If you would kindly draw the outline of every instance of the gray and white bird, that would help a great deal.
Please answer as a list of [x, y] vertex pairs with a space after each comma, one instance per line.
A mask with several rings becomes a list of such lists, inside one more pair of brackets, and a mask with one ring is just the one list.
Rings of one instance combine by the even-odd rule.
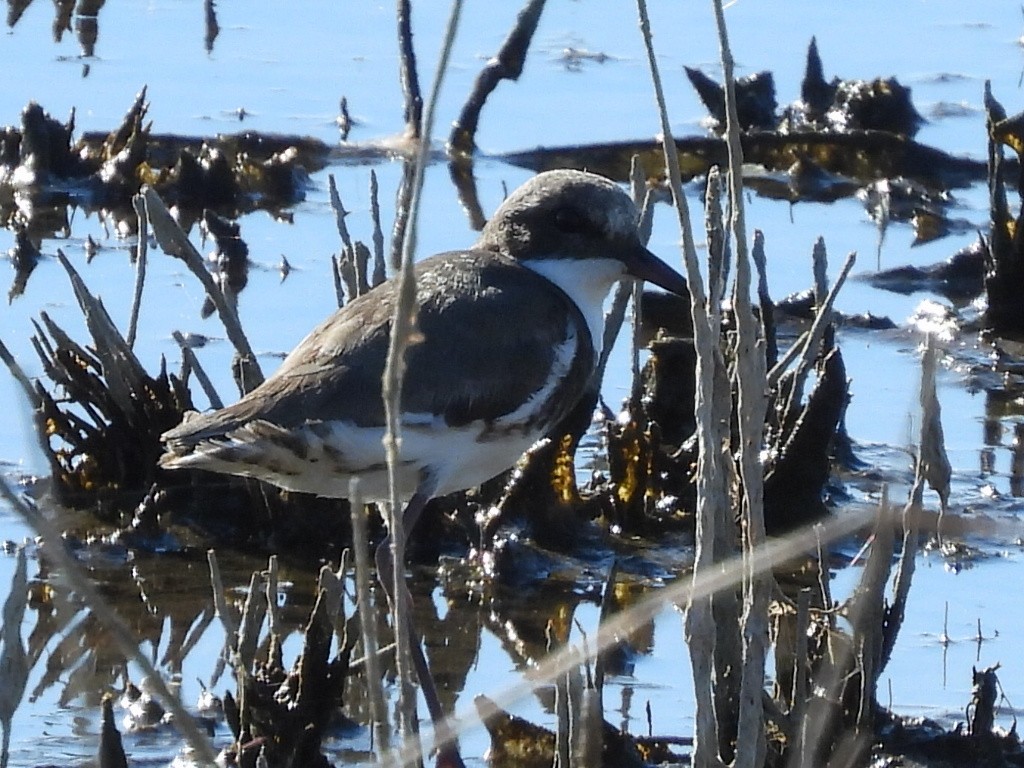
[[[417, 340], [408, 348], [401, 403], [400, 494], [406, 499], [405, 530], [410, 531], [428, 499], [478, 485], [513, 466], [522, 454], [554, 427], [578, 403], [597, 367], [604, 332], [604, 303], [612, 287], [623, 278], [646, 280], [677, 294], [687, 295], [686, 280], [645, 248], [637, 233], [637, 209], [627, 194], [612, 181], [590, 173], [558, 169], [538, 175], [513, 192], [489, 220], [473, 248], [434, 255], [415, 265]], [[397, 282], [391, 279], [336, 311], [298, 345], [271, 377], [232, 406], [191, 418], [163, 435], [167, 450], [159, 464], [168, 469], [193, 468], [257, 478], [285, 489], [344, 498], [355, 475], [365, 500], [387, 501], [390, 497], [383, 439], [385, 428], [382, 381], [397, 296]], [[418, 667], [428, 705], [431, 686]], [[378, 550], [378, 566], [390, 563]]]

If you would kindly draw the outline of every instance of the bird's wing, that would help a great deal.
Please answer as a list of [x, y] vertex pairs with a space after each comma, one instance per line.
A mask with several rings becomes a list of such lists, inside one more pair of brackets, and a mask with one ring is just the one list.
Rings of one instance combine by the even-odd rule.
[[[478, 420], [492, 421], [508, 414], [548, 384], [548, 375], [558, 348], [574, 340], [579, 353], [563, 378], [557, 398], [563, 408], [546, 416], [558, 419], [579, 397], [594, 366], [593, 347], [585, 323], [574, 305], [555, 285], [516, 262], [479, 250], [438, 255], [417, 266], [417, 338], [407, 353], [407, 374], [403, 384], [402, 411], [407, 414], [439, 414], [447, 425], [457, 426]], [[307, 423], [341, 420], [367, 427], [384, 426], [381, 385], [396, 297], [395, 284], [390, 281], [343, 307], [306, 337], [269, 379], [234, 405], [191, 419], [163, 436], [172, 451], [180, 451], [258, 420], [288, 428]]]

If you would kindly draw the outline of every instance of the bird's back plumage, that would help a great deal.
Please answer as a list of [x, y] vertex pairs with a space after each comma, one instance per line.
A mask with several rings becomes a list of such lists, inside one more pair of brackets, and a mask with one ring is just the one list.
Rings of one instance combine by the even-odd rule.
[[[429, 432], [441, 438], [453, 429], [465, 429], [474, 440], [488, 433], [517, 433], [522, 439], [509, 442], [510, 457], [492, 475], [513, 464], [522, 450], [549, 430], [580, 397], [595, 365], [593, 343], [579, 310], [561, 289], [515, 260], [491, 251], [471, 250], [438, 255], [416, 265], [417, 335], [407, 353], [407, 369], [416, 373], [403, 386], [401, 409], [409, 429], [418, 432], [426, 450]], [[337, 311], [305, 338], [268, 380], [232, 406], [189, 419], [163, 436], [168, 448], [162, 466], [175, 468], [188, 466], [259, 477], [289, 488], [340, 496], [347, 495], [347, 476], [381, 471], [384, 459], [380, 439], [384, 425], [381, 385], [396, 297], [396, 285], [388, 281]], [[295, 467], [321, 452], [320, 462], [332, 464], [338, 482], [303, 481]], [[365, 432], [368, 439], [349, 446], [333, 432], [350, 427]], [[403, 452], [403, 458], [421, 464], [430, 460]], [[522, 405], [542, 391], [529, 413]], [[487, 339], [486, 354], [480, 354], [480, 339]], [[435, 448], [444, 452], [443, 440]]]

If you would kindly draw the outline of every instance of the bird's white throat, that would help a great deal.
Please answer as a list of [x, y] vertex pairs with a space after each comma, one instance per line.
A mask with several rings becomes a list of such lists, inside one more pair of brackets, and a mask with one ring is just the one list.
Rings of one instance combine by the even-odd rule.
[[599, 356], [603, 347], [604, 324], [604, 303], [612, 287], [626, 276], [623, 262], [613, 259], [598, 258], [586, 259], [560, 258], [534, 258], [521, 262], [559, 287], [577, 306], [584, 317], [590, 333], [595, 354]]

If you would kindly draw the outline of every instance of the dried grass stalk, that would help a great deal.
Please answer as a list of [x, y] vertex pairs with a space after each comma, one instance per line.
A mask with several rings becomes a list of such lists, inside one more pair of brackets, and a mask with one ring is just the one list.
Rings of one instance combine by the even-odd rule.
[[[671, 192], [682, 236], [684, 261], [691, 298], [691, 313], [697, 359], [695, 408], [698, 449], [696, 530], [695, 541], [694, 581], [711, 571], [714, 562], [715, 520], [724, 516], [729, 508], [722, 451], [726, 436], [713, 404], [720, 354], [718, 350], [718, 327], [710, 324], [708, 305], [692, 232], [687, 201], [683, 192], [678, 154], [669, 119], [659, 71], [654, 51], [646, 0], [637, 0], [638, 13], [661, 123], [662, 141]], [[695, 689], [695, 731], [692, 761], [697, 768], [718, 765], [718, 732], [713, 699], [713, 662], [715, 643], [715, 628], [710, 594], [699, 594], [694, 589], [689, 595], [685, 623], [685, 634], [691, 658]]]
[[[417, 243], [419, 204], [430, 147], [435, 108], [447, 69], [462, 6], [461, 0], [454, 0], [430, 96], [422, 122], [416, 121], [417, 135], [420, 141], [412, 171], [412, 182], [409, 188], [409, 217], [401, 247], [401, 269], [397, 279], [397, 299], [382, 387], [385, 411], [386, 427], [384, 440], [390, 487], [389, 522], [393, 579], [391, 608], [397, 647], [397, 665], [400, 676], [402, 725], [408, 747], [419, 753], [418, 745], [413, 738], [416, 718], [415, 689], [412, 684], [410, 637], [411, 618], [407, 614], [404, 562], [406, 533], [402, 523], [402, 504], [397, 485], [397, 469], [399, 460], [401, 397], [405, 368], [405, 351], [415, 330], [415, 281], [413, 266]], [[418, 92], [411, 46], [411, 33], [402, 32], [401, 37], [403, 48], [403, 82], [409, 95], [413, 86]], [[399, 0], [399, 25], [403, 31], [408, 24], [409, 3]], [[444, 732], [437, 735], [442, 742], [450, 740]], [[411, 127], [407, 110], [407, 129]], [[415, 105], [407, 100], [407, 109]]]

